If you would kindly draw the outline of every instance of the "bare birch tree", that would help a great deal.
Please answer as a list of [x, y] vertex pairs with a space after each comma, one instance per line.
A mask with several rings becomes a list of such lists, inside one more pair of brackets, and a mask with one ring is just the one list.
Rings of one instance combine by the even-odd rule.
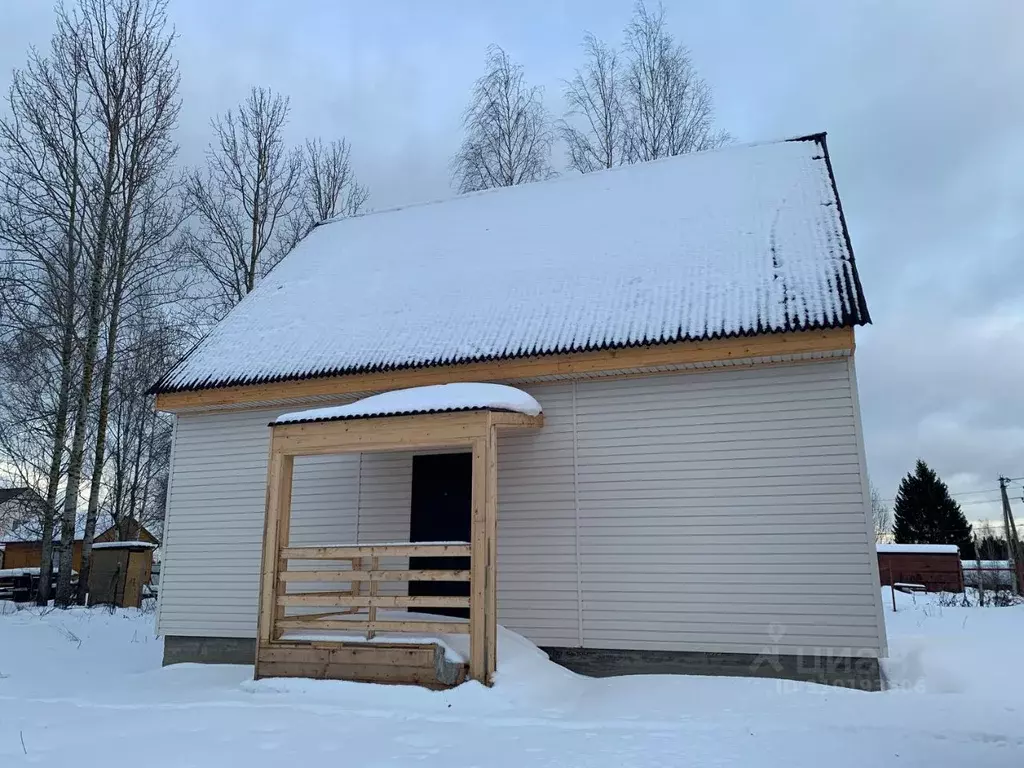
[[86, 444], [94, 395], [95, 373], [101, 349], [101, 330], [109, 313], [108, 280], [116, 252], [117, 217], [125, 185], [125, 160], [130, 153], [132, 127], [149, 130], [154, 105], [170, 103], [163, 90], [168, 83], [159, 76], [161, 62], [171, 44], [166, 29], [165, 1], [159, 0], [80, 0], [79, 8], [71, 15], [77, 22], [77, 44], [82, 70], [82, 81], [95, 127], [92, 137], [81, 145], [94, 182], [89, 186], [87, 234], [83, 243], [89, 254], [87, 288], [85, 294], [85, 330], [82, 351], [82, 372], [68, 462], [66, 486], [61, 515], [61, 532], [56, 604], [67, 607], [72, 601], [72, 553], [81, 483], [86, 471]]
[[169, 33], [163, 2], [154, 2], [148, 9], [134, 45], [127, 51], [127, 57], [120, 62], [128, 77], [128, 101], [119, 142], [118, 185], [111, 230], [107, 296], [105, 304], [105, 338], [98, 397], [91, 476], [76, 600], [85, 605], [91, 564], [91, 549], [96, 527], [105, 462], [110, 394], [117, 354], [119, 331], [126, 305], [140, 298], [138, 294], [159, 290], [154, 284], [168, 278], [175, 265], [166, 263], [167, 246], [181, 220], [172, 165], [178, 149], [171, 136], [179, 112], [177, 65], [172, 56], [173, 33]]
[[[41, 492], [47, 501], [39, 517], [43, 574], [49, 572], [57, 508], [60, 530], [57, 605], [85, 598], [91, 541], [105, 488], [107, 426], [122, 324], [177, 286], [170, 239], [181, 220], [171, 170], [176, 148], [169, 136], [177, 113], [177, 70], [170, 53], [174, 38], [167, 28], [165, 0], [79, 0], [73, 8], [57, 7], [57, 28], [46, 56], [31, 50], [26, 67], [14, 73], [6, 114], [0, 120], [0, 467]], [[79, 522], [78, 504], [84, 479], [90, 478], [83, 563], [77, 596], [72, 591], [71, 553]], [[37, 600], [47, 601], [51, 579], [42, 578]], [[166, 450], [166, 441], [156, 440], [154, 449]]]
[[586, 58], [585, 64], [566, 85], [564, 96], [568, 107], [568, 113], [559, 124], [559, 131], [566, 144], [569, 157], [569, 167], [584, 173], [615, 166], [626, 161], [627, 128], [623, 103], [623, 75], [618, 52], [590, 34], [586, 34], [583, 44]]
[[196, 220], [196, 226], [186, 239], [187, 251], [191, 259], [213, 285], [213, 311], [220, 316], [252, 291], [260, 279], [285, 255], [295, 241], [293, 232], [289, 231], [288, 221], [296, 212], [299, 202], [297, 194], [303, 175], [303, 159], [300, 151], [286, 147], [283, 132], [289, 113], [289, 99], [265, 89], [255, 88], [239, 107], [212, 121], [215, 138], [207, 152], [207, 167], [190, 174], [186, 186], [188, 205]]
[[[50, 573], [55, 516], [63, 477], [69, 419], [74, 417], [72, 388], [76, 381], [75, 351], [78, 344], [82, 251], [80, 244], [84, 203], [83, 136], [91, 129], [83, 85], [83, 66], [78, 41], [80, 20], [59, 7], [56, 27], [47, 56], [32, 49], [25, 68], [15, 71], [8, 98], [8, 115], [0, 120], [0, 242], [3, 246], [2, 281], [0, 344], [6, 366], [5, 402], [0, 428], [8, 461], [20, 460], [22, 470], [38, 458], [46, 473], [38, 481], [47, 504], [42, 508], [40, 523], [42, 573]], [[42, 578], [37, 599], [44, 605], [49, 597], [50, 579]]]
[[660, 5], [653, 12], [640, 0], [635, 7], [633, 18], [626, 30], [625, 54], [628, 61], [624, 73], [622, 96], [626, 117], [626, 135], [625, 150], [630, 162], [639, 162], [718, 147], [731, 139], [726, 133], [715, 129], [713, 101], [710, 87], [696, 72], [687, 49], [677, 42], [666, 26], [664, 8]]
[[551, 119], [543, 103], [541, 88], [527, 86], [522, 66], [514, 63], [502, 48], [493, 45], [488, 48], [484, 75], [476, 81], [463, 120], [465, 137], [459, 150], [452, 160], [452, 181], [461, 193], [497, 187], [508, 186], [545, 179], [553, 175], [550, 159], [553, 136]]

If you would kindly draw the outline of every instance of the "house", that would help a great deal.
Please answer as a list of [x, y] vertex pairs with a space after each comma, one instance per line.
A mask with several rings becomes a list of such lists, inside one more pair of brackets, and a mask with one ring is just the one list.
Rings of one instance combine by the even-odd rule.
[[496, 622], [529, 638], [562, 664], [587, 673], [690, 672], [781, 676], [877, 687], [886, 644], [857, 394], [854, 328], [870, 322], [824, 138], [822, 133], [794, 140], [738, 146], [327, 222], [316, 229], [154, 387], [158, 408], [176, 415], [158, 621], [167, 663], [186, 661], [257, 662], [256, 673], [435, 683], [426, 636], [468, 637], [469, 676], [489, 683], [495, 669]]
[[878, 566], [881, 584], [888, 585], [907, 583], [924, 586], [927, 591], [964, 592], [964, 577], [957, 545], [945, 544], [877, 544]]
[[[40, 568], [42, 551], [38, 528], [32, 524], [23, 524], [15, 527], [3, 537], [2, 546], [4, 550], [3, 565], [4, 569], [23, 568]], [[77, 571], [81, 568], [84, 528], [80, 523], [72, 547], [72, 569]], [[139, 526], [134, 520], [128, 538], [159, 546], [159, 540], [144, 527]], [[103, 542], [115, 542], [119, 540], [116, 526], [110, 526], [94, 537], [94, 545]], [[58, 525], [54, 532], [54, 543], [59, 542], [60, 530]]]

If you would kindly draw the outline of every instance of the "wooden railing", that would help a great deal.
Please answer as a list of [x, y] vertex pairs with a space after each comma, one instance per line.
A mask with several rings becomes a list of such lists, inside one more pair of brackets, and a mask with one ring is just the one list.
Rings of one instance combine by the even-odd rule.
[[[396, 608], [470, 608], [469, 596], [379, 595], [379, 584], [421, 581], [470, 582], [470, 570], [454, 569], [446, 570], [381, 567], [381, 559], [417, 557], [470, 557], [472, 547], [467, 543], [420, 543], [416, 544], [378, 544], [357, 546], [285, 547], [280, 550], [272, 637], [279, 640], [285, 632], [337, 630], [365, 633], [368, 640], [377, 632], [400, 633], [470, 633], [469, 620], [377, 619], [377, 610]], [[291, 561], [347, 561], [348, 568], [316, 568], [312, 570], [289, 570]], [[288, 584], [302, 586], [316, 584], [349, 584], [349, 589], [288, 592]], [[288, 616], [284, 613], [288, 607], [320, 607], [334, 610]]]

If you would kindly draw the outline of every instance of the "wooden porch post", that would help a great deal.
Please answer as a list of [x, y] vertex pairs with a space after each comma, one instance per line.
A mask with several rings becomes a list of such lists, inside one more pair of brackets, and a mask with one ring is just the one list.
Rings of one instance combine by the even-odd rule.
[[496, 604], [496, 568], [497, 552], [496, 541], [497, 519], [497, 428], [488, 416], [484, 437], [473, 440], [471, 556], [470, 641], [470, 677], [491, 686], [496, 668], [497, 637]]
[[496, 597], [497, 577], [497, 501], [498, 481], [497, 462], [498, 458], [497, 441], [497, 429], [488, 414], [486, 445], [486, 473], [485, 520], [487, 547], [485, 611], [486, 617], [485, 648], [487, 685], [492, 684], [497, 662], [497, 601]]
[[259, 649], [277, 637], [276, 622], [284, 615], [284, 608], [277, 605], [277, 598], [281, 585], [278, 576], [281, 569], [280, 548], [288, 545], [290, 524], [292, 481], [294, 457], [274, 449], [272, 436], [268, 462], [266, 505], [259, 601], [256, 677], [259, 678]]
[[472, 444], [472, 478], [470, 608], [470, 658], [469, 673], [472, 678], [486, 684], [487, 680], [486, 639], [486, 574], [487, 568], [486, 523], [487, 469], [487, 439], [478, 437]]

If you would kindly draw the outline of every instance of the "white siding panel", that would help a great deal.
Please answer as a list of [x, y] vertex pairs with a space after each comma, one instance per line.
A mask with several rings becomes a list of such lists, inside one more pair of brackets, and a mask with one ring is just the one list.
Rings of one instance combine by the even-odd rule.
[[498, 442], [498, 592], [499, 622], [542, 645], [579, 647], [579, 601], [576, 547], [576, 518], [573, 455], [573, 383], [528, 387], [529, 392], [541, 403], [544, 410], [545, 424], [542, 430], [504, 434]]
[[359, 504], [360, 515], [358, 537], [358, 543], [405, 542], [409, 540], [412, 470], [412, 453], [370, 453], [361, 456], [360, 473]]
[[[173, 476], [170, 494], [160, 601], [159, 631], [164, 634], [245, 637], [255, 636], [265, 497], [266, 464], [269, 441], [269, 422], [279, 410], [249, 410], [179, 416], [176, 428]], [[296, 546], [356, 541], [358, 456], [297, 457], [293, 483], [291, 541]]]
[[848, 361], [839, 361], [577, 383], [577, 423], [583, 635], [585, 647], [748, 652], [777, 648], [783, 654], [816, 647], [851, 646], [879, 650], [880, 634], [872, 583], [872, 547], [866, 536], [862, 470]]
[[177, 418], [172, 479], [169, 495], [158, 629], [162, 634], [251, 637], [255, 633], [269, 435], [268, 423], [276, 412], [266, 410], [207, 414], [182, 415]]
[[[412, 453], [401, 452], [397, 453], [367, 453], [360, 456], [359, 518], [358, 543], [375, 543], [404, 542], [409, 541], [412, 473]], [[404, 583], [382, 583], [377, 587], [381, 595], [404, 595], [408, 593], [408, 585]], [[408, 558], [383, 558], [380, 562], [381, 567], [396, 569], [408, 568]]]

